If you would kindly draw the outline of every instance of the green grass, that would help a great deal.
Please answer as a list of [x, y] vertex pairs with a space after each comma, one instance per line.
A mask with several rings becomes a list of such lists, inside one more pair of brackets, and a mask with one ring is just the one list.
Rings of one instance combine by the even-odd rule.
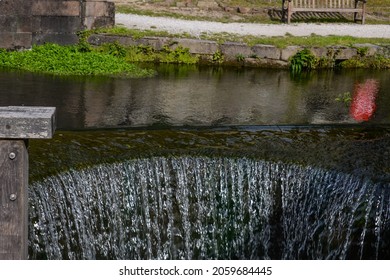
[[[321, 36], [314, 34], [307, 36], [293, 36], [287, 33], [283, 36], [266, 37], [246, 36], [242, 36], [226, 32], [223, 33], [205, 34], [200, 35], [200, 39], [215, 41], [219, 43], [230, 42], [238, 42], [245, 43], [251, 46], [258, 44], [262, 44], [273, 45], [282, 48], [289, 46], [297, 45], [307, 47], [343, 46], [351, 46], [355, 44], [360, 44], [369, 43], [379, 45], [390, 45], [390, 38], [361, 38], [350, 36]], [[145, 31], [128, 29], [124, 27], [119, 26], [112, 28], [99, 29], [94, 32], [96, 33], [117, 35], [122, 36], [130, 36], [136, 39], [152, 36], [160, 37], [179, 38], [192, 38], [189, 34], [185, 33], [177, 34], [170, 34], [166, 32], [156, 31]]]
[[89, 32], [89, 34], [94, 33], [99, 34], [108, 34], [122, 36], [130, 36], [135, 39], [138, 39], [146, 37], [167, 37], [172, 38], [176, 37], [183, 38], [190, 38], [189, 34], [183, 33], [177, 34], [173, 34], [165, 31], [151, 30], [147, 30], [129, 29], [125, 27], [119, 25], [112, 28], [100, 28]]
[[297, 45], [305, 47], [315, 47], [338, 46], [351, 46], [355, 44], [362, 44], [369, 43], [379, 45], [390, 45], [390, 38], [360, 38], [349, 36], [337, 36], [333, 35], [329, 36], [321, 36], [313, 34], [310, 36], [298, 37], [294, 36], [274, 37], [255, 37], [247, 36], [240, 39], [250, 45], [261, 44], [267, 44], [276, 46], [280, 48]]
[[54, 44], [47, 44], [40, 46], [35, 46], [29, 51], [10, 51], [0, 50], [0, 67], [11, 69], [15, 69], [24, 70], [32, 72], [60, 75], [106, 76], [144, 77], [155, 74], [151, 70], [141, 69], [133, 64], [127, 63], [124, 59], [109, 53], [104, 53], [94, 49], [90, 49], [88, 45], [68, 46], [61, 46]]

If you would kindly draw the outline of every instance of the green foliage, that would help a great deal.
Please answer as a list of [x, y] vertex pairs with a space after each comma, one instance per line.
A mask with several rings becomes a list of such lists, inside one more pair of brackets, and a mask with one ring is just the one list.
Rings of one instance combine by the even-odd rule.
[[343, 68], [357, 68], [378, 69], [390, 69], [390, 58], [385, 57], [382, 55], [377, 54], [373, 56], [366, 56], [362, 57], [358, 55], [348, 60], [342, 62], [340, 65]]
[[245, 56], [242, 54], [237, 54], [236, 56], [236, 60], [239, 62], [243, 62], [245, 60]]
[[222, 64], [224, 61], [224, 57], [223, 53], [219, 50], [218, 50], [212, 55], [211, 60], [212, 62], [218, 64]]
[[302, 49], [304, 50], [298, 52], [293, 56], [290, 59], [290, 68], [293, 73], [299, 73], [303, 71], [304, 70], [308, 70], [315, 69], [317, 65], [318, 61], [316, 57], [312, 54], [310, 50], [306, 49]]
[[126, 57], [126, 52], [127, 54], [126, 48], [121, 45], [117, 42], [113, 42], [115, 43], [108, 43], [104, 44], [100, 47], [100, 51], [116, 57], [122, 58]]
[[132, 46], [127, 48], [126, 53], [126, 60], [130, 62], [150, 62], [163, 63], [186, 64], [195, 64], [199, 62], [199, 57], [190, 53], [189, 49], [181, 46], [180, 45], [173, 49], [169, 46], [165, 46], [159, 51], [155, 50], [152, 46], [142, 45]]
[[361, 47], [356, 49], [357, 51], [357, 55], [361, 57], [363, 57], [367, 55], [369, 48], [367, 47]]
[[132, 64], [127, 63], [125, 60], [108, 53], [103, 53], [92, 48], [87, 51], [78, 45], [74, 46], [60, 46], [56, 44], [47, 44], [40, 46], [35, 46], [29, 51], [15, 52], [17, 51], [8, 52], [0, 51], [0, 67], [25, 70], [32, 72], [36, 72], [59, 75], [110, 75], [136, 77], [148, 76], [153, 75], [154, 71], [142, 69]]
[[172, 49], [168, 46], [164, 46], [161, 52], [160, 58], [159, 61], [165, 63], [177, 63], [190, 64], [194, 64], [198, 62], [198, 57], [190, 54], [189, 49], [183, 47], [179, 45], [176, 48]]

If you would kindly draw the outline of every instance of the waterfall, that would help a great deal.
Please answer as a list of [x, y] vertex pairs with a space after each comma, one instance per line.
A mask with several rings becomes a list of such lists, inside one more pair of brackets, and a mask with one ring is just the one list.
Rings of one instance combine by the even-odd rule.
[[385, 259], [390, 257], [389, 242], [390, 197], [387, 184], [371, 182], [371, 180], [337, 172], [290, 164], [269, 162], [246, 158], [181, 157], [155, 157], [94, 166], [86, 169], [70, 170], [34, 183], [30, 187], [30, 215], [29, 258], [34, 259], [351, 259]]

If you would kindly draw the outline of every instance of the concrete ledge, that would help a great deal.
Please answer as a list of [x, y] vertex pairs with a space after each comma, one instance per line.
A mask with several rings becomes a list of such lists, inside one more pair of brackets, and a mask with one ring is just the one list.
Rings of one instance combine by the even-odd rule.
[[221, 51], [227, 59], [232, 59], [236, 58], [237, 55], [241, 55], [245, 57], [249, 57], [253, 54], [252, 49], [247, 44], [241, 43], [230, 42], [226, 42], [219, 46]]
[[185, 48], [188, 48], [190, 53], [195, 54], [212, 54], [216, 52], [219, 48], [217, 43], [214, 41], [206, 40], [186, 39], [176, 39], [175, 41], [177, 45], [179, 45]]
[[274, 46], [270, 45], [256, 45], [252, 47], [252, 51], [254, 55], [259, 58], [265, 58], [279, 60], [281, 56], [281, 50], [278, 48]]

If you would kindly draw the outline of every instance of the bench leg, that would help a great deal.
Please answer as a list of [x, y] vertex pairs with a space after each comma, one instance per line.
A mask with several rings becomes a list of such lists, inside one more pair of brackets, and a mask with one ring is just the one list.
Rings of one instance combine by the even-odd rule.
[[293, 6], [292, 1], [290, 1], [288, 2], [287, 17], [287, 23], [290, 24], [291, 22], [292, 13], [294, 12], [292, 12]]
[[365, 18], [366, 8], [366, 4], [364, 1], [362, 9], [362, 24], [365, 24]]

